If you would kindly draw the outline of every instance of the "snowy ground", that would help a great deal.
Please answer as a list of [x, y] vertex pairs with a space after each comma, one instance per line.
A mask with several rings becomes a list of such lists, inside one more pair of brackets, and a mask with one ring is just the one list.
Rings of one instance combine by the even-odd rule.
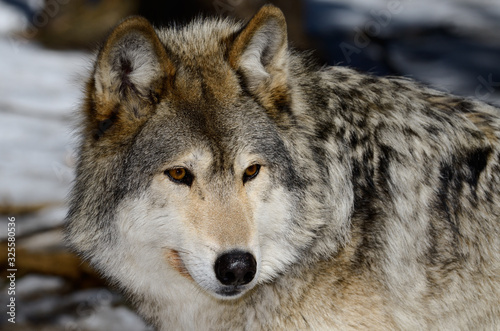
[[[496, 0], [399, 0], [308, 0], [306, 4], [308, 22], [307, 29], [319, 40], [328, 42], [322, 47], [334, 62], [382, 73], [396, 73], [412, 77], [440, 88], [494, 103], [500, 104], [500, 1]], [[66, 209], [64, 201], [73, 177], [73, 133], [75, 114], [81, 94], [82, 79], [88, 67], [90, 55], [82, 52], [45, 50], [31, 41], [24, 41], [11, 37], [9, 33], [23, 24], [19, 15], [0, 1], [0, 207], [41, 208], [40, 212], [21, 217], [16, 235], [23, 236], [62, 224]], [[55, 321], [60, 325], [72, 325], [87, 330], [140, 330], [146, 327], [128, 308], [117, 304], [120, 299], [106, 289], [87, 290], [66, 295], [64, 301], [52, 294], [65, 285], [60, 278], [32, 275], [19, 281], [20, 299], [25, 298], [24, 312], [19, 315], [20, 321], [31, 321], [36, 312], [51, 315], [51, 310], [60, 311], [69, 307], [81, 307], [89, 302], [94, 303], [89, 314], [63, 314]], [[6, 218], [0, 220], [0, 239], [6, 238]], [[113, 321], [113, 326], [106, 322]]]
[[[42, 49], [32, 42], [12, 37], [7, 32], [22, 22], [21, 18], [8, 11], [9, 7], [0, 4], [0, 68], [0, 205], [25, 206], [45, 205], [58, 208], [64, 200], [72, 177], [73, 162], [71, 140], [72, 130], [72, 120], [80, 95], [81, 79], [90, 55], [78, 52], [59, 52]], [[6, 234], [3, 226], [0, 230], [0, 235]]]

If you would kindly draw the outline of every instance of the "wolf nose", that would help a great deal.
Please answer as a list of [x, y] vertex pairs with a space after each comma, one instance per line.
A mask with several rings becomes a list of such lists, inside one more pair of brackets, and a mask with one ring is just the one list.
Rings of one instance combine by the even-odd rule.
[[234, 251], [220, 256], [215, 263], [214, 268], [217, 279], [224, 285], [244, 285], [250, 283], [255, 276], [257, 264], [255, 259], [252, 254], [239, 251]]

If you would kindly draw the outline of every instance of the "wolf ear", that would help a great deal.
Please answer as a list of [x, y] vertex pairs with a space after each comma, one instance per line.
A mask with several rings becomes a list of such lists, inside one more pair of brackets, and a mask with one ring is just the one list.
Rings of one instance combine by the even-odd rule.
[[148, 21], [141, 17], [132, 17], [124, 21], [115, 28], [105, 43], [98, 56], [90, 88], [93, 97], [94, 113], [95, 119], [101, 122], [112, 118], [132, 121], [145, 115], [151, 110], [151, 106], [158, 102], [164, 88], [165, 77], [171, 73], [173, 67], [167, 57], [166, 52], [154, 29]]
[[229, 61], [232, 67], [243, 75], [247, 88], [253, 93], [260, 96], [271, 93], [276, 97], [276, 93], [281, 94], [286, 90], [288, 71], [288, 48], [286, 26], [286, 22], [283, 13], [277, 7], [270, 5], [265, 5], [260, 10], [250, 21], [236, 37], [230, 50], [229, 57]]

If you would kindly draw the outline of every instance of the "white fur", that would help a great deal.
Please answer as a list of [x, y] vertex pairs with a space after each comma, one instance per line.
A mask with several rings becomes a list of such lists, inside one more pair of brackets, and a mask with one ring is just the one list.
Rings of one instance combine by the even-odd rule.
[[256, 219], [258, 223], [258, 227], [261, 256], [261, 263], [260, 282], [269, 281], [276, 277], [279, 271], [284, 271], [286, 266], [291, 264], [298, 259], [295, 255], [296, 251], [291, 241], [287, 237], [287, 233], [293, 225], [292, 216], [290, 212], [292, 207], [288, 195], [282, 187], [278, 187], [271, 190], [269, 197], [267, 202], [258, 202], [259, 206], [256, 213]]
[[[179, 205], [178, 201], [185, 199], [189, 188], [173, 183], [169, 179], [159, 176], [153, 180], [149, 189], [138, 198], [132, 200], [128, 199], [121, 202], [116, 215], [120, 242], [106, 254], [101, 263], [110, 274], [121, 281], [125, 287], [134, 289], [141, 293], [146, 292], [165, 303], [179, 300], [180, 292], [184, 297], [190, 292], [195, 295], [226, 299], [216, 293], [220, 286], [213, 269], [215, 258], [226, 249], [215, 242], [205, 241], [185, 225], [185, 209], [190, 206]], [[247, 291], [257, 284], [271, 280], [288, 265], [297, 260], [292, 245], [287, 238], [287, 232], [292, 230], [291, 210], [292, 204], [286, 191], [280, 187], [273, 188], [266, 185], [262, 186], [258, 181], [266, 182], [266, 170], [262, 168], [262, 172], [248, 188], [251, 204], [254, 208], [253, 220], [257, 225], [257, 233], [250, 247], [245, 248], [254, 254], [258, 265], [258, 271], [253, 281], [247, 285]], [[209, 164], [210, 157], [202, 150], [189, 153], [180, 160], [171, 162], [164, 167], [185, 166], [197, 173], [202, 173]], [[183, 277], [168, 264], [164, 255], [167, 249], [177, 250], [194, 283]], [[250, 164], [251, 157], [240, 158], [237, 168], [242, 170]], [[270, 193], [266, 202], [261, 201], [266, 190]], [[246, 292], [230, 298], [235, 299]], [[198, 306], [189, 309], [199, 310]]]

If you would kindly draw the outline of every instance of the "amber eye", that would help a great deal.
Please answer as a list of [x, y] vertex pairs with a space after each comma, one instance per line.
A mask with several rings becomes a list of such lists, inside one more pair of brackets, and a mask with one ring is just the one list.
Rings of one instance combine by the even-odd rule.
[[170, 169], [168, 172], [169, 176], [173, 179], [181, 181], [185, 176], [186, 174], [186, 170], [183, 168], [177, 168], [173, 169]]
[[255, 165], [252, 165], [247, 168], [246, 169], [243, 176], [243, 181], [244, 183], [256, 177], [258, 174], [261, 166], [257, 164], [253, 164]]
[[164, 172], [172, 181], [190, 186], [191, 185], [193, 180], [193, 176], [191, 174], [187, 169], [183, 168], [174, 168], [166, 170]]

